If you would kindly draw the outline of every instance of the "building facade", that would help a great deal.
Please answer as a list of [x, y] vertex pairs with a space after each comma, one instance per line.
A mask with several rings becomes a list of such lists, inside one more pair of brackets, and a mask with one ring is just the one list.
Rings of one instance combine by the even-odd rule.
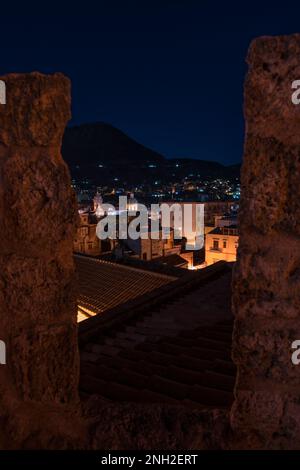
[[80, 224], [77, 230], [75, 237], [73, 246], [74, 252], [88, 255], [93, 256], [99, 256], [101, 253], [101, 242], [97, 236], [96, 231], [97, 223], [97, 219], [94, 214], [93, 214], [87, 212], [79, 214], [80, 218]]
[[238, 242], [239, 237], [238, 234], [238, 229], [236, 225], [234, 226], [219, 226], [214, 228], [213, 230], [206, 234], [205, 245], [205, 260], [206, 266], [210, 265], [222, 260], [228, 262], [232, 262], [236, 261]]

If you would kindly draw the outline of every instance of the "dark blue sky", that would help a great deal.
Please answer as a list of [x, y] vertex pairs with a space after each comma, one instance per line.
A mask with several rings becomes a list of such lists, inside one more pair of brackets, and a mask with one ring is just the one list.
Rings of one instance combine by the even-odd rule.
[[140, 142], [170, 157], [189, 157], [219, 161], [226, 164], [241, 161], [243, 142], [243, 118], [242, 109], [243, 81], [246, 70], [245, 57], [251, 39], [260, 35], [286, 34], [300, 31], [300, 3], [286, 1], [277, 6], [274, 2], [259, 1], [241, 2], [239, 6], [236, 1], [148, 1], [112, 0], [92, 2], [85, 0], [75, 5], [64, 1], [34, 4], [24, 1], [22, 8], [16, 5], [7, 12], [1, 3], [0, 22], [0, 74], [38, 70], [46, 73], [62, 71], [71, 78], [73, 86], [73, 123], [100, 121], [109, 122]]

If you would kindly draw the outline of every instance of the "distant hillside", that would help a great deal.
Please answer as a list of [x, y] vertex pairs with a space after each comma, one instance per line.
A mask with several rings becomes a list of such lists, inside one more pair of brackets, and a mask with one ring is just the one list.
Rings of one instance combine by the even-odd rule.
[[239, 176], [240, 172], [240, 164], [225, 166], [217, 162], [197, 159], [183, 158], [174, 158], [168, 161], [170, 165], [174, 166], [178, 165], [178, 169], [188, 175], [192, 175], [196, 176], [199, 174], [203, 177], [225, 177], [234, 178]]
[[140, 163], [156, 163], [164, 161], [164, 157], [140, 144], [121, 131], [110, 125], [105, 123], [98, 122], [93, 124], [88, 124], [67, 128], [63, 139], [62, 152], [65, 159], [70, 166], [83, 164], [83, 160], [87, 164], [93, 165], [106, 164], [120, 164], [129, 163], [133, 164]]
[[121, 181], [134, 182], [152, 182], [154, 178], [162, 181], [179, 180], [186, 176], [207, 178], [226, 177], [233, 178], [239, 175], [240, 165], [236, 165], [227, 167], [217, 162], [185, 158], [169, 159], [135, 141], [121, 131], [108, 124], [99, 122], [92, 124], [86, 124], [66, 129], [63, 140], [62, 153], [71, 170], [73, 176], [88, 177], [99, 183], [108, 183], [117, 178]]

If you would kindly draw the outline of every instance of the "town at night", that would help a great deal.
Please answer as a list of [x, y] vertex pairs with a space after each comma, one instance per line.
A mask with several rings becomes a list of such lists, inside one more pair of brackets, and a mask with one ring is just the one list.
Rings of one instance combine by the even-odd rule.
[[126, 468], [161, 465], [209, 466], [242, 464], [276, 460], [293, 465], [300, 452], [300, 214], [299, 192], [300, 160], [300, 36], [297, 5], [254, 2], [244, 5], [174, 0], [87, 2], [83, 6], [62, 2], [48, 7], [28, 2], [17, 7], [1, 6], [0, 77], [0, 462], [7, 468], [63, 465], [74, 468], [97, 468], [117, 465]]

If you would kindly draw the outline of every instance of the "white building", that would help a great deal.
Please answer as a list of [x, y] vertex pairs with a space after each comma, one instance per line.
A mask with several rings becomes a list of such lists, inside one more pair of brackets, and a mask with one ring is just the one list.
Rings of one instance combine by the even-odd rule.
[[131, 193], [127, 203], [127, 208], [128, 212], [137, 212], [138, 210], [138, 201], [135, 199], [134, 194], [135, 193]]
[[97, 218], [99, 219], [105, 215], [105, 212], [102, 206], [103, 202], [103, 199], [98, 189], [97, 192], [93, 200], [93, 209]]

